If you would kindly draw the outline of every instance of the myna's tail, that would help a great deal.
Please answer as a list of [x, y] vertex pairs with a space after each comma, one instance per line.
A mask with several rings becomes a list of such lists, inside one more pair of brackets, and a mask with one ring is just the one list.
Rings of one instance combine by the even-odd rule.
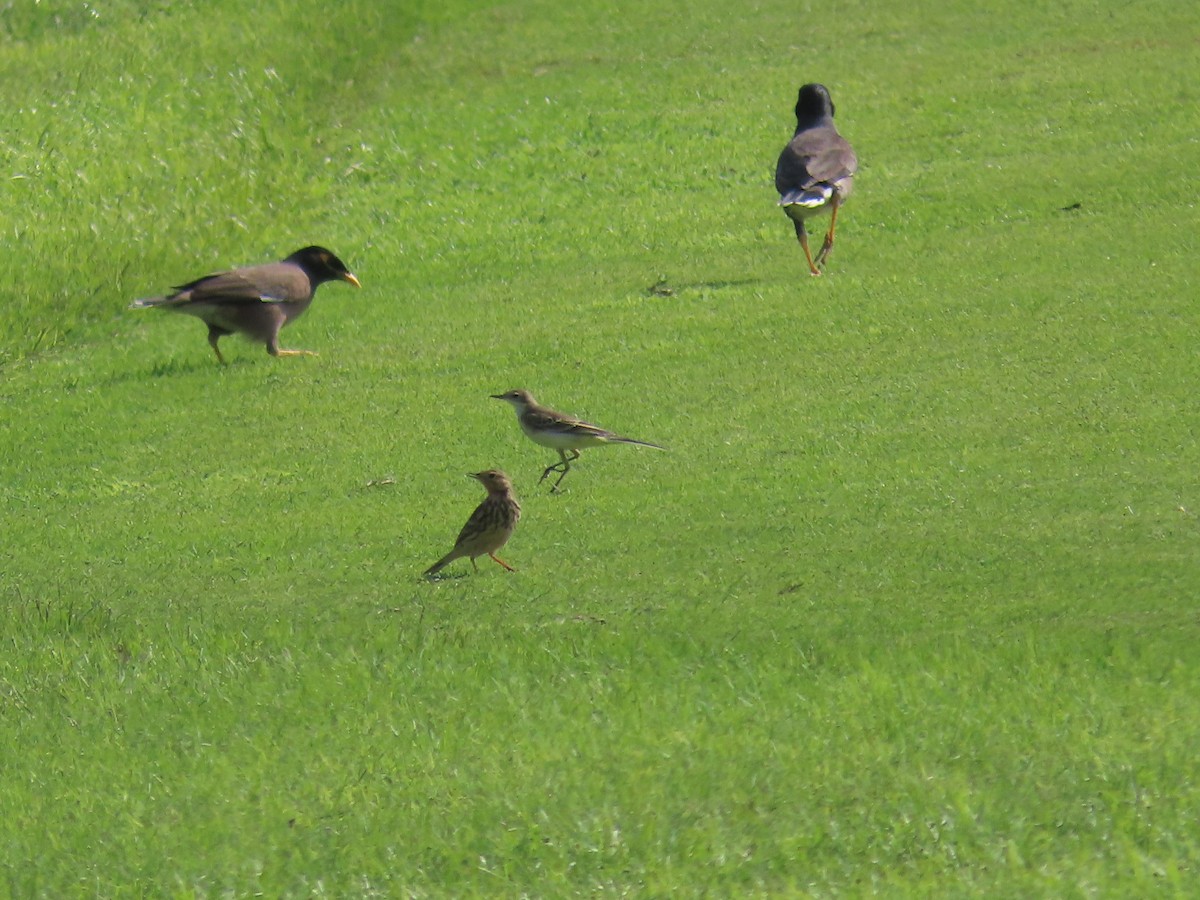
[[130, 309], [139, 309], [155, 307], [163, 304], [172, 298], [164, 296], [158, 297], [135, 299], [129, 306]]

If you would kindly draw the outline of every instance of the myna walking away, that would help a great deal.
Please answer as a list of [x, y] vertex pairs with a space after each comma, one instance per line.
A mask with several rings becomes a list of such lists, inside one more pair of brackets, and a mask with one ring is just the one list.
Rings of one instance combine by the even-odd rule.
[[525, 434], [536, 443], [556, 450], [560, 457], [560, 462], [547, 466], [538, 484], [555, 471], [560, 473], [551, 490], [557, 491], [559, 485], [569, 470], [571, 462], [580, 457], [579, 449], [610, 443], [634, 444], [661, 450], [667, 449], [656, 444], [624, 437], [573, 417], [539, 405], [529, 391], [516, 389], [491, 397], [510, 403], [515, 409], [520, 426]]
[[209, 326], [208, 340], [220, 363], [226, 363], [217, 343], [221, 337], [235, 333], [244, 334], [252, 340], [264, 343], [271, 356], [315, 355], [312, 351], [281, 349], [278, 343], [280, 330], [305, 312], [312, 301], [318, 287], [325, 282], [340, 280], [359, 287], [359, 281], [336, 255], [320, 246], [307, 246], [279, 262], [236, 269], [207, 276], [173, 288], [174, 293], [161, 297], [135, 300], [131, 308], [160, 308], [197, 316]]
[[[819, 275], [833, 245], [838, 209], [850, 193], [858, 159], [849, 143], [839, 134], [833, 122], [834, 106], [827, 88], [820, 84], [807, 84], [800, 88], [795, 111], [797, 122], [796, 133], [777, 159], [776, 187], [780, 195], [779, 204], [792, 220], [812, 275]], [[822, 246], [815, 259], [810, 251], [805, 221], [826, 211], [830, 212], [830, 224]]]
[[509, 571], [515, 570], [494, 554], [505, 545], [511, 536], [520, 517], [521, 509], [512, 491], [511, 482], [505, 474], [498, 470], [489, 470], [469, 475], [481, 482], [488, 492], [488, 496], [476, 509], [463, 527], [452, 550], [424, 572], [424, 576], [433, 576], [449, 563], [464, 556], [470, 557], [473, 568], [477, 571], [476, 557], [486, 554], [497, 563]]

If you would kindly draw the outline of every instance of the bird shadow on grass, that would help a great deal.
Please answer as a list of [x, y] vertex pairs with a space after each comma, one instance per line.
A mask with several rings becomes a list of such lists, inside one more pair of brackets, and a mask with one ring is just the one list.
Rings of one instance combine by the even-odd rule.
[[195, 373], [202, 370], [214, 370], [219, 373], [241, 365], [238, 361], [223, 365], [210, 360], [204, 361], [195, 359], [187, 360], [173, 358], [153, 363], [146, 374], [150, 377], [156, 378]]
[[646, 293], [651, 296], [669, 297], [678, 295], [697, 294], [703, 295], [715, 292], [762, 283], [762, 278], [750, 278], [719, 280], [707, 280], [683, 282], [673, 282], [665, 276], [660, 276], [655, 283], [646, 288]]
[[427, 575], [423, 574], [419, 576], [418, 581], [426, 583], [438, 583], [444, 581], [455, 581], [467, 578], [476, 573], [468, 571], [445, 573], [439, 573], [432, 575]]
[[215, 378], [219, 378], [233, 372], [256, 364], [253, 360], [234, 361], [224, 365], [219, 364], [215, 360], [170, 358], [152, 363], [149, 367], [125, 368], [107, 373], [91, 382], [97, 386], [112, 386], [151, 379], [182, 377], [211, 372]]

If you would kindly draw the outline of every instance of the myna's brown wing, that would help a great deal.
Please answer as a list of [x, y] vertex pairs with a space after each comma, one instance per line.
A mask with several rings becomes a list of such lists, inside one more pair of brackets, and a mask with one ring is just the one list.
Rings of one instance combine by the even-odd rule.
[[249, 281], [237, 271], [209, 275], [186, 284], [174, 287], [175, 297], [188, 302], [260, 302], [264, 299], [261, 287]]
[[776, 189], [782, 195], [792, 190], [810, 188], [813, 182], [806, 166], [806, 158], [800, 154], [793, 141], [786, 146], [780, 155], [777, 164], [775, 179]]
[[831, 126], [810, 129], [797, 134], [782, 152], [777, 163], [776, 188], [781, 195], [792, 189], [808, 189], [820, 183], [832, 183], [851, 175], [856, 171], [857, 165], [856, 155], [847, 141]]
[[822, 141], [819, 147], [815, 148], [808, 164], [809, 173], [820, 182], [834, 183], [853, 175], [857, 168], [857, 158], [849, 143], [834, 131], [827, 141]]
[[298, 266], [285, 263], [275, 263], [214, 274], [175, 288], [178, 295], [186, 294], [188, 302], [231, 303], [290, 301], [301, 300], [311, 296], [312, 290], [310, 280]]

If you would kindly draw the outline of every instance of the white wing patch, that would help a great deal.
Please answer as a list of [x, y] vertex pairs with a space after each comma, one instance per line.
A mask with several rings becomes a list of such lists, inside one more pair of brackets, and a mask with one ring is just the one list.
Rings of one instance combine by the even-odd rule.
[[824, 184], [819, 184], [807, 189], [793, 188], [780, 196], [779, 206], [800, 206], [811, 209], [816, 209], [826, 204], [834, 194], [834, 187]]

